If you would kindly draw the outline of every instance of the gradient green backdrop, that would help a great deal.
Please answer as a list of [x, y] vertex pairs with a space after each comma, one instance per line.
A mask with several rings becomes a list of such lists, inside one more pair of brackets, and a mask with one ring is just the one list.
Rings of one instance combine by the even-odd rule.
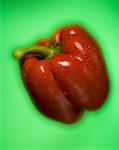
[[[1, 13], [0, 14], [0, 29], [1, 27], [0, 42], [1, 46], [0, 51], [0, 113], [0, 150], [36, 150], [34, 149], [43, 150], [59, 150], [63, 149], [68, 150], [119, 150], [119, 0], [109, 0], [106, 1], [102, 0], [83, 0], [63, 0], [58, 1], [56, 0], [9, 0], [3, 0], [0, 4]], [[110, 94], [106, 103], [101, 109], [95, 112], [86, 112], [82, 119], [78, 122], [72, 125], [65, 125], [48, 119], [44, 116], [37, 112], [30, 99], [25, 88], [24, 87], [21, 79], [17, 61], [12, 56], [12, 52], [18, 47], [22, 47], [34, 43], [38, 39], [42, 37], [50, 37], [51, 34], [56, 28], [71, 23], [77, 23], [83, 25], [97, 40], [101, 45], [109, 73], [111, 86]]]

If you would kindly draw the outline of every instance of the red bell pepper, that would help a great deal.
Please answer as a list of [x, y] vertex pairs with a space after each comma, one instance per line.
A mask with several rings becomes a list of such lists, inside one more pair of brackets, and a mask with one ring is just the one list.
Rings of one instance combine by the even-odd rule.
[[76, 25], [65, 27], [57, 30], [51, 39], [47, 39], [38, 41], [36, 45], [31, 47], [15, 50], [14, 55], [16, 58], [21, 60], [21, 65], [22, 75], [26, 85], [31, 94], [36, 105], [39, 110], [48, 117], [61, 122], [66, 123], [72, 123], [77, 121], [80, 117], [85, 109], [88, 110], [95, 110], [101, 107], [105, 101], [108, 95], [109, 91], [109, 83], [108, 76], [105, 65], [104, 60], [102, 56], [100, 48], [96, 42], [88, 32], [81, 27]]

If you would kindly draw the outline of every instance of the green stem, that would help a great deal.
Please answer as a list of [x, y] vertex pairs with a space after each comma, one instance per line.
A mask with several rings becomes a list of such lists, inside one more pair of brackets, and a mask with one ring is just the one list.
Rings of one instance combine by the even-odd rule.
[[14, 53], [13, 54], [16, 59], [20, 59], [26, 55], [27, 53], [32, 52], [40, 53], [41, 54], [47, 59], [55, 54], [58, 54], [60, 52], [59, 48], [54, 47], [56, 48], [49, 48], [44, 46], [36, 45], [37, 46], [27, 47], [29, 48], [24, 48], [16, 49]]

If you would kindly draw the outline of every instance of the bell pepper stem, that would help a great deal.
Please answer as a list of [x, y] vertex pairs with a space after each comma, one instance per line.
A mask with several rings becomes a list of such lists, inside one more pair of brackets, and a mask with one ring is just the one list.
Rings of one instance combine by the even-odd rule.
[[16, 49], [14, 53], [13, 52], [13, 56], [17, 59], [20, 59], [26, 55], [26, 54], [30, 52], [34, 52], [39, 53], [45, 57], [46, 59], [54, 55], [54, 54], [58, 54], [59, 52], [59, 48], [50, 48], [43, 46], [38, 45], [34, 46], [25, 48], [22, 48]]

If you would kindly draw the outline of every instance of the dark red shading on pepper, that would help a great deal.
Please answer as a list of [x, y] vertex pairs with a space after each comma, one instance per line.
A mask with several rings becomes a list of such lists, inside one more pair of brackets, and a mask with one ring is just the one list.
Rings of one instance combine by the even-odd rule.
[[16, 58], [20, 59], [22, 61], [21, 65], [22, 75], [26, 85], [32, 96], [35, 103], [41, 112], [50, 118], [65, 123], [72, 123], [77, 121], [81, 117], [83, 112], [85, 109], [90, 110], [95, 110], [101, 107], [105, 101], [108, 95], [109, 91], [109, 81], [103, 57], [102, 56], [100, 48], [96, 42], [88, 32], [81, 27], [76, 25], [70, 26], [58, 29], [50, 40], [47, 39], [38, 41], [36, 46], [31, 47], [17, 50], [14, 54]]

